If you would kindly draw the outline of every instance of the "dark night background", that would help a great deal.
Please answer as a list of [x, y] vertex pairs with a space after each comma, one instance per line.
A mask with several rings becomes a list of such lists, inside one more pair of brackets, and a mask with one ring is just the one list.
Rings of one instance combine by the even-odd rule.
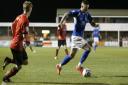
[[[33, 4], [34, 5], [33, 8], [32, 15], [31, 13], [30, 20], [32, 22], [55, 22], [56, 13], [56, 9], [59, 8], [79, 8], [80, 6], [80, 4], [81, 0], [30, 0]], [[12, 22], [15, 18], [18, 15], [22, 13], [22, 3], [26, 0], [1, 0], [0, 3], [0, 22]], [[90, 2], [90, 8], [93, 9], [128, 9], [127, 0], [89, 0]]]

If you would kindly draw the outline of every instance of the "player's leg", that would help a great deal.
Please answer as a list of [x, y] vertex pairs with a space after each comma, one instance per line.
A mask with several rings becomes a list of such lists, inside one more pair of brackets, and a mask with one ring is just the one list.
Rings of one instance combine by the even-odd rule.
[[23, 50], [22, 53], [22, 65], [28, 65], [28, 56], [25, 50]]
[[60, 49], [60, 47], [59, 45], [56, 49], [56, 54], [54, 58], [57, 59], [58, 58], [58, 54]]
[[33, 50], [32, 45], [29, 45], [30, 50], [34, 53], [35, 53], [35, 50]]
[[[2, 65], [3, 69], [3, 71], [6, 67], [6, 66], [10, 64], [10, 63], [14, 63], [15, 65], [15, 61], [14, 58], [12, 59], [8, 57], [5, 57], [3, 67]], [[11, 50], [12, 54], [15, 54], [12, 48]]]
[[31, 45], [29, 45], [30, 50], [33, 52], [33, 49]]
[[96, 51], [97, 45], [96, 41], [95, 43], [94, 41], [93, 43], [92, 47], [93, 45], [93, 50]]
[[61, 67], [62, 66], [66, 64], [73, 58], [74, 58], [75, 55], [77, 51], [77, 48], [72, 48], [70, 54], [65, 56], [61, 63]]
[[10, 70], [6, 72], [3, 78], [3, 81], [6, 82], [10, 82], [10, 78], [15, 75], [16, 75], [16, 73], [20, 70], [22, 66], [21, 67], [22, 63], [22, 59], [23, 61], [21, 54], [23, 54], [19, 51], [12, 49], [11, 49], [13, 54], [13, 58], [15, 62], [16, 66], [15, 66]]
[[33, 53], [36, 53], [36, 49], [35, 51], [30, 43], [29, 47], [30, 49]]
[[67, 47], [68, 46], [64, 46], [64, 49], [67, 56], [69, 53]]
[[6, 72], [3, 78], [3, 81], [6, 82], [11, 82], [10, 78], [15, 75], [16, 75], [19, 70], [21, 69], [21, 65], [17, 66], [14, 67], [10, 70]]
[[66, 40], [64, 40], [63, 44], [66, 55], [70, 54], [68, 52], [68, 51], [66, 43]]
[[61, 42], [62, 41], [58, 40], [58, 47], [56, 49], [56, 54], [54, 58], [55, 59], [59, 58], [58, 57], [58, 54], [61, 46]]
[[64, 59], [60, 62], [61, 63], [56, 65], [57, 71], [57, 72], [60, 76], [60, 74], [62, 67], [63, 66], [67, 64], [75, 55], [77, 51], [77, 48], [72, 48], [70, 54], [65, 56]]
[[14, 60], [8, 57], [7, 56], [4, 60], [4, 64], [2, 65], [3, 69], [4, 70], [8, 64], [9, 65], [10, 63], [14, 63]]
[[83, 63], [87, 58], [91, 50], [91, 46], [87, 43], [88, 44], [85, 44], [83, 48], [84, 50], [84, 51], [80, 59], [80, 61], [78, 65], [79, 65], [79, 66], [83, 64]]
[[96, 38], [94, 38], [94, 41], [92, 46], [93, 46], [94, 51], [96, 51], [97, 46], [98, 47], [99, 40], [96, 36]]
[[83, 46], [84, 51], [77, 66], [76, 67], [77, 71], [81, 72], [79, 73], [82, 74], [83, 70], [82, 63], [83, 65], [83, 63], [87, 58], [91, 50], [91, 46], [87, 43]]

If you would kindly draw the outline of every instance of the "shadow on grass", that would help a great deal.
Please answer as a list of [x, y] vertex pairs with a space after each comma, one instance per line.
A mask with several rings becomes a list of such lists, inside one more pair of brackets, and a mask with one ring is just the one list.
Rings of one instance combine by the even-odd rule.
[[116, 75], [114, 76], [102, 76], [105, 77], [117, 77], [128, 78], [128, 76], [126, 75]]
[[108, 85], [110, 84], [102, 83], [77, 83], [65, 82], [11, 82], [13, 83], [17, 84], [15, 83], [20, 83], [33, 84], [45, 84], [58, 85], [58, 84], [61, 85]]
[[107, 75], [109, 76], [106, 75], [102, 76], [93, 76], [89, 78], [97, 78], [110, 77], [117, 77], [128, 78], [128, 75]]

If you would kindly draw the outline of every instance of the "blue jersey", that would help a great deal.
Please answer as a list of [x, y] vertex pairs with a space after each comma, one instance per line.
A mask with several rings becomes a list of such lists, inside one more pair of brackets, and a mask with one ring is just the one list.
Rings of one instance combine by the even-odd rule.
[[83, 12], [80, 10], [71, 10], [73, 11], [69, 11], [69, 16], [71, 16], [75, 18], [76, 20], [75, 27], [73, 31], [72, 35], [77, 36], [81, 36], [82, 38], [85, 28], [86, 24], [92, 22], [92, 18], [90, 14], [87, 12]]
[[94, 28], [92, 33], [93, 37], [100, 37], [99, 34], [100, 36], [99, 27], [96, 27]]

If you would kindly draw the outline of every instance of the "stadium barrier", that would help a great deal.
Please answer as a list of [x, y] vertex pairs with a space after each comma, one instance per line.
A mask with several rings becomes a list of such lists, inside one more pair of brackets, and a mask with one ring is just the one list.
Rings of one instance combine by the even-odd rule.
[[122, 43], [122, 47], [128, 47], [128, 41], [123, 41]]
[[9, 47], [10, 43], [10, 40], [0, 40], [0, 47]]
[[[100, 31], [105, 32], [117, 32], [117, 38], [116, 40], [118, 41], [105, 41], [105, 40], [100, 42], [100, 46], [120, 46], [120, 40], [121, 35], [120, 32], [128, 32], [127, 26], [128, 28], [128, 23], [99, 23], [100, 25]], [[43, 29], [47, 29], [47, 28], [51, 30], [56, 29], [57, 29], [58, 23], [30, 23], [30, 28], [34, 29], [39, 28]], [[53, 39], [54, 40], [50, 39], [52, 40], [44, 41], [45, 42], [36, 40], [33, 45], [37, 46], [50, 47], [56, 47], [57, 45], [57, 40]], [[0, 31], [4, 26], [4, 28], [8, 28], [6, 29], [9, 30], [10, 26], [11, 28], [11, 23], [9, 22], [3, 23], [5, 22], [1, 22], [0, 25]], [[9, 46], [10, 41], [8, 40], [4, 40], [0, 39], [0, 46], [4, 46], [5, 47]], [[67, 29], [68, 27], [67, 31], [72, 31], [74, 26], [74, 24], [72, 23], [67, 23]], [[84, 30], [88, 31], [92, 31], [93, 29], [90, 24], [87, 24], [86, 27], [86, 29]], [[128, 47], [128, 42], [127, 40], [125, 41], [121, 41], [123, 43], [121, 43], [123, 47]], [[70, 40], [67, 40], [68, 47], [70, 47]], [[55, 33], [51, 32], [51, 33], [55, 35]], [[9, 34], [6, 36], [9, 37]], [[6, 31], [8, 32], [10, 31], [8, 31]]]

